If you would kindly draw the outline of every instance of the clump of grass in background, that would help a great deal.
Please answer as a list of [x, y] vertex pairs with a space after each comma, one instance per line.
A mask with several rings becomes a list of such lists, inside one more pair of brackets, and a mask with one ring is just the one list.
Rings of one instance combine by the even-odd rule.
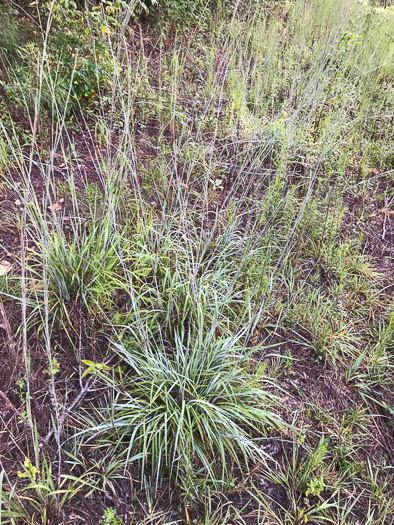
[[98, 303], [105, 309], [111, 304], [116, 289], [120, 289], [122, 285], [117, 274], [121, 266], [115, 247], [112, 243], [113, 237], [110, 221], [103, 221], [98, 225], [94, 225], [81, 232], [74, 231], [69, 241], [63, 232], [50, 234], [47, 240], [47, 248], [43, 247], [43, 251], [46, 255], [46, 265], [48, 284], [49, 289], [54, 296], [52, 300], [55, 304], [52, 308], [56, 308], [56, 303], [64, 314], [69, 303], [81, 303], [83, 309]]

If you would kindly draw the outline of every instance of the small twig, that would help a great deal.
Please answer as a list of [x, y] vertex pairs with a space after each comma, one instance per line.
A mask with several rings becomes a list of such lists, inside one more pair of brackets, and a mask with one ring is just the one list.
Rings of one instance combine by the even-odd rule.
[[[26, 425], [32, 430], [34, 436], [35, 428], [32, 423], [29, 422], [23, 415], [12, 403], [6, 395], [0, 389], [0, 397], [7, 403], [8, 407], [16, 413], [24, 423]], [[38, 434], [38, 440], [42, 442], [43, 440]]]
[[384, 218], [383, 227], [382, 239], [384, 242], [385, 238], [386, 232], [386, 227], [388, 216], [388, 208], [387, 199], [385, 199], [385, 214]]
[[[79, 403], [83, 398], [87, 392], [90, 386], [91, 380], [92, 382], [93, 377], [90, 377], [81, 391], [71, 404], [65, 411], [59, 419], [59, 423], [58, 436], [61, 432], [61, 427], [63, 426], [64, 422], [68, 415]], [[45, 437], [42, 441], [47, 444], [54, 432], [54, 429], [52, 428]]]
[[58, 172], [64, 176], [66, 175], [66, 170], [58, 167], [52, 164], [44, 163], [39, 162], [32, 159], [29, 156], [25, 155], [22, 156], [26, 159], [24, 160], [28, 160], [35, 166], [41, 169], [46, 167], [51, 168], [55, 171]]
[[[373, 419], [373, 422], [376, 429], [381, 439], [379, 440], [375, 435], [371, 434], [372, 437], [375, 441], [377, 443], [386, 451], [389, 456], [390, 460], [393, 465], [394, 461], [394, 454], [392, 450], [391, 444], [388, 441], [385, 435], [381, 430], [380, 426], [377, 419]], [[369, 405], [372, 409], [371, 403], [370, 402]]]
[[390, 174], [394, 172], [394, 170], [388, 170], [388, 171], [380, 173], [367, 179], [364, 179], [359, 182], [351, 184], [350, 183], [350, 187], [354, 186], [358, 186], [364, 183], [368, 182], [368, 183], [376, 179], [386, 175]]
[[8, 340], [8, 345], [16, 361], [16, 344], [13, 338], [11, 327], [7, 316], [3, 305], [0, 302], [0, 312], [3, 318], [3, 324], [0, 325], [0, 327], [4, 329], [6, 333]]

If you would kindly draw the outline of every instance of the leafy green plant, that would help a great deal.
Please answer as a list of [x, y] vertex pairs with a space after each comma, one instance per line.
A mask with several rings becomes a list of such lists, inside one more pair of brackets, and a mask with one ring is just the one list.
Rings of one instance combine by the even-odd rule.
[[[113, 66], [108, 39], [112, 39], [112, 34], [120, 25], [117, 14], [124, 9], [126, 4], [118, 0], [114, 2], [104, 1], [105, 6], [96, 6], [91, 9], [81, 10], [76, 2], [64, 0], [51, 5], [39, 2], [32, 2], [31, 7], [37, 6], [39, 20], [47, 20], [45, 32], [44, 46], [38, 41], [30, 41], [24, 45], [15, 46], [15, 60], [7, 65], [4, 87], [9, 99], [18, 105], [33, 108], [37, 103], [48, 111], [51, 115], [59, 118], [63, 115], [69, 115], [73, 108], [92, 103], [96, 97], [104, 101], [104, 94], [111, 82], [113, 71]], [[32, 63], [40, 65], [32, 68]]]
[[18, 471], [17, 473], [18, 477], [23, 478], [27, 478], [31, 480], [29, 481], [35, 481], [36, 479], [37, 472], [37, 468], [33, 465], [31, 463], [29, 459], [30, 458], [26, 458], [23, 464], [23, 473], [22, 471]]
[[325, 486], [324, 480], [322, 476], [313, 479], [308, 482], [308, 487], [306, 492], [305, 494], [307, 498], [309, 495], [316, 496], [317, 496], [324, 490]]
[[[51, 367], [48, 367], [48, 369], [43, 370], [43, 373], [46, 374], [51, 375], [51, 373], [56, 374], [60, 371], [60, 364], [56, 357], [54, 356], [51, 361]], [[52, 368], [52, 373], [51, 371]]]
[[20, 42], [21, 37], [23, 33], [23, 29], [17, 17], [19, 13], [17, 8], [9, 3], [0, 6], [0, 15], [1, 19], [0, 28], [0, 59], [8, 61], [15, 59], [15, 53]]
[[109, 370], [110, 368], [109, 366], [104, 364], [105, 363], [96, 363], [92, 361], [88, 360], [82, 360], [82, 363], [88, 366], [88, 368], [86, 369], [81, 377], [81, 379], [86, 375], [92, 372], [95, 373], [97, 369], [98, 370]]
[[[59, 515], [62, 508], [69, 503], [82, 486], [78, 479], [69, 481], [66, 477], [58, 480], [53, 472], [53, 463], [44, 456], [34, 466], [27, 457], [22, 465], [22, 470], [17, 472], [18, 477], [26, 483], [22, 487], [12, 484], [3, 470], [0, 474], [0, 517], [3, 523], [13, 524], [19, 522], [32, 524], [36, 522], [36, 516], [40, 516], [40, 522], [44, 525], [48, 525]], [[9, 487], [5, 490], [5, 481]], [[37, 450], [38, 443], [34, 445]]]
[[105, 511], [101, 521], [99, 525], [124, 525], [124, 523], [121, 517], [117, 516], [117, 512], [114, 508], [110, 507], [108, 507]]
[[114, 15], [125, 2], [112, 2], [106, 1], [105, 6], [97, 6], [84, 11], [79, 11], [76, 2], [61, 2], [55, 5], [53, 11], [54, 25], [50, 38], [50, 43], [52, 55], [50, 60], [60, 65], [57, 69], [59, 75], [70, 75], [69, 84], [74, 98], [81, 102], [90, 102], [103, 91], [112, 78], [112, 63], [107, 39], [112, 37], [111, 29], [118, 26], [117, 19]]

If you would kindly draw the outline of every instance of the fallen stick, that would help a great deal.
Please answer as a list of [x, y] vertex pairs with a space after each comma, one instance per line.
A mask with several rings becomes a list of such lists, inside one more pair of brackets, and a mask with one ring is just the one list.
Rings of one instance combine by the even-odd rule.
[[[76, 406], [83, 398], [87, 392], [90, 386], [90, 384], [93, 378], [89, 378], [85, 385], [78, 395], [71, 404], [65, 411], [59, 419], [59, 425], [58, 434], [60, 435], [61, 430], [60, 428], [63, 424], [65, 420], [68, 415]], [[54, 429], [52, 428], [45, 437], [42, 441], [47, 444], [54, 432]]]
[[4, 307], [0, 302], [0, 312], [3, 318], [3, 322], [0, 326], [2, 328], [5, 330], [8, 340], [8, 345], [16, 361], [16, 344], [13, 338], [12, 332], [8, 318], [5, 311]]

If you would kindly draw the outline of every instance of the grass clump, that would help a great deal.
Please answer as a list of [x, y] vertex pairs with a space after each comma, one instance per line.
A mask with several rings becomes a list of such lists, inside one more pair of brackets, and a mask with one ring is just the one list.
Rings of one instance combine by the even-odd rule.
[[157, 484], [166, 474], [187, 494], [197, 495], [201, 489], [201, 485], [218, 489], [225, 484], [231, 476], [232, 469], [237, 468], [242, 472], [249, 461], [264, 460], [261, 433], [266, 434], [268, 428], [284, 426], [274, 408], [277, 401], [275, 396], [267, 392], [268, 380], [258, 369], [250, 373], [247, 369], [250, 357], [244, 348], [230, 339], [200, 338], [177, 334], [175, 338], [175, 348], [165, 348], [144, 342], [128, 341], [112, 346], [122, 360], [123, 371], [111, 378], [107, 376], [107, 381], [114, 389], [114, 396], [109, 407], [100, 410], [100, 420], [96, 423], [90, 420], [88, 434], [102, 445], [110, 445], [118, 449], [127, 448], [127, 461], [139, 461], [143, 473], [150, 471]]
[[37, 242], [44, 257], [42, 261], [34, 251], [28, 262], [31, 274], [31, 279], [29, 283], [31, 291], [31, 300], [38, 299], [38, 306], [45, 300], [50, 310], [51, 317], [60, 321], [64, 318], [71, 322], [70, 316], [71, 312], [75, 315], [79, 310], [88, 311], [93, 317], [97, 316], [102, 317], [103, 313], [113, 307], [117, 292], [124, 288], [124, 282], [119, 279], [119, 273], [122, 269], [122, 264], [118, 254], [111, 222], [105, 219], [100, 222], [89, 225], [77, 225], [75, 229], [71, 234], [60, 230], [48, 232], [43, 241]]

